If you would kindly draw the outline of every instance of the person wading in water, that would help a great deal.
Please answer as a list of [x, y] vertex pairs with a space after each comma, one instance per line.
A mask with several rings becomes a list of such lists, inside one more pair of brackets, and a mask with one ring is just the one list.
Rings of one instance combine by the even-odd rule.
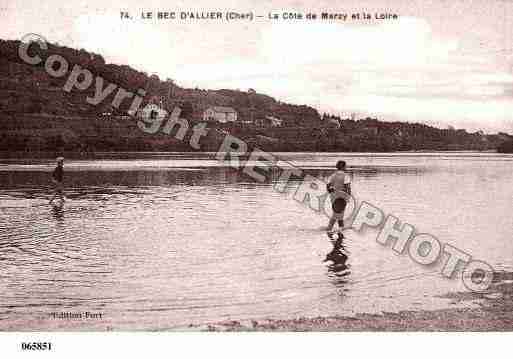
[[54, 200], [58, 197], [60, 198], [61, 203], [64, 203], [65, 199], [64, 200], [63, 187], [63, 174], [64, 176], [63, 165], [64, 159], [63, 157], [59, 157], [55, 160], [57, 161], [57, 165], [52, 174], [52, 181], [54, 185], [55, 192], [53, 196], [50, 201], [50, 204], [52, 204]]
[[327, 232], [332, 234], [335, 222], [338, 222], [339, 230], [344, 229], [344, 223], [343, 219], [344, 215], [344, 211], [347, 204], [346, 197], [351, 194], [351, 178], [349, 174], [345, 172], [346, 166], [346, 161], [338, 161], [336, 165], [337, 171], [330, 176], [327, 185], [327, 191], [329, 192], [331, 201], [333, 213], [328, 223]]

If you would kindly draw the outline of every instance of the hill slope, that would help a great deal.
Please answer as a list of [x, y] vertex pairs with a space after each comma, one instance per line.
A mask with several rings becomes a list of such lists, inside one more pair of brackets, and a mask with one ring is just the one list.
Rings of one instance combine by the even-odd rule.
[[[238, 123], [231, 125], [208, 124], [215, 128], [204, 140], [204, 149], [215, 150], [223, 135], [227, 131], [267, 150], [293, 151], [380, 151], [413, 150], [491, 150], [513, 138], [507, 134], [487, 135], [480, 133], [470, 134], [463, 130], [444, 130], [424, 125], [395, 122], [384, 122], [369, 118], [358, 121], [343, 120], [329, 115], [320, 116], [316, 109], [308, 106], [283, 103], [269, 96], [252, 91], [187, 89], [179, 86], [169, 79], [164, 81], [124, 65], [107, 64], [101, 55], [51, 44], [46, 52], [31, 45], [31, 54], [39, 54], [43, 61], [49, 56], [56, 54], [63, 56], [71, 65], [77, 64], [104, 79], [104, 88], [110, 82], [135, 94], [140, 88], [146, 91], [145, 99], [159, 103], [169, 111], [177, 105], [182, 109], [182, 116], [193, 122], [201, 121], [204, 110], [211, 106], [232, 106], [238, 113]], [[0, 41], [0, 150], [26, 150], [31, 151], [64, 149], [85, 151], [106, 150], [175, 150], [186, 151], [191, 150], [188, 145], [164, 134], [151, 135], [144, 133], [137, 127], [135, 119], [125, 116], [132, 101], [124, 101], [119, 108], [113, 108], [112, 104], [116, 91], [112, 92], [103, 102], [95, 106], [88, 103], [85, 98], [94, 96], [95, 90], [94, 84], [84, 91], [74, 89], [69, 92], [63, 90], [68, 74], [58, 79], [49, 75], [42, 64], [37, 66], [26, 64], [18, 55], [19, 41]], [[252, 123], [267, 116], [277, 117], [283, 121], [283, 127], [258, 127]]]

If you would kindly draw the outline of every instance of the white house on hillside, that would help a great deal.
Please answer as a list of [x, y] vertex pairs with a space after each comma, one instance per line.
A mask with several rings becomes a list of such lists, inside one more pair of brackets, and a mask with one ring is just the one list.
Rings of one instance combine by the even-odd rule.
[[147, 104], [144, 108], [140, 109], [137, 113], [137, 117], [145, 120], [152, 119], [150, 120], [159, 119], [163, 119], [167, 117], [168, 113], [168, 112], [161, 107], [155, 104]]
[[261, 118], [256, 120], [255, 123], [257, 126], [266, 127], [281, 127], [283, 124], [283, 120], [276, 117], [270, 116], [265, 116], [265, 118]]
[[266, 119], [270, 122], [271, 126], [276, 127], [281, 127], [283, 124], [283, 120], [276, 117], [270, 116], [266, 116]]
[[234, 109], [230, 107], [218, 106], [214, 106], [206, 109], [203, 114], [203, 121], [214, 121], [222, 123], [234, 122], [237, 121], [237, 113]]

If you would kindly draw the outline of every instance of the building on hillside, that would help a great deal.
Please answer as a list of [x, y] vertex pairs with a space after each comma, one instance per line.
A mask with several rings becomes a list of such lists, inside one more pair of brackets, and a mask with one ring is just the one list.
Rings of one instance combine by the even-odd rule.
[[204, 121], [224, 123], [233, 122], [237, 122], [237, 111], [230, 107], [218, 106], [213, 106], [206, 109], [203, 114], [203, 119]]
[[282, 127], [283, 125], [283, 120], [276, 117], [270, 116], [265, 116], [265, 118], [260, 118], [255, 121], [256, 126], [267, 127]]
[[137, 117], [144, 120], [148, 120], [163, 119], [167, 117], [168, 113], [167, 111], [163, 109], [159, 106], [155, 104], [147, 104], [144, 108], [140, 109], [137, 113]]
[[360, 129], [360, 132], [370, 135], [375, 136], [379, 134], [379, 128], [374, 126], [365, 126]]

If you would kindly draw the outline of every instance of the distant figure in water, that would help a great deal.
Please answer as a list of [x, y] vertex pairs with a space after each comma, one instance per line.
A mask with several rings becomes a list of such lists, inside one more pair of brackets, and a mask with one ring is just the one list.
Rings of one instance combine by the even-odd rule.
[[344, 211], [347, 204], [346, 197], [351, 194], [351, 178], [349, 174], [345, 172], [346, 166], [346, 161], [338, 161], [336, 165], [337, 171], [330, 176], [327, 186], [327, 190], [330, 195], [330, 199], [332, 203], [333, 214], [329, 221], [327, 229], [328, 233], [331, 233], [336, 222], [338, 222], [339, 229], [344, 229], [344, 223], [343, 219], [344, 215]]
[[50, 204], [53, 204], [53, 202], [58, 196], [62, 205], [65, 201], [63, 191], [63, 174], [64, 176], [63, 165], [64, 159], [63, 157], [59, 157], [56, 159], [57, 163], [56, 167], [54, 170], [52, 174], [52, 181], [54, 185], [55, 192], [53, 196], [50, 201]]

